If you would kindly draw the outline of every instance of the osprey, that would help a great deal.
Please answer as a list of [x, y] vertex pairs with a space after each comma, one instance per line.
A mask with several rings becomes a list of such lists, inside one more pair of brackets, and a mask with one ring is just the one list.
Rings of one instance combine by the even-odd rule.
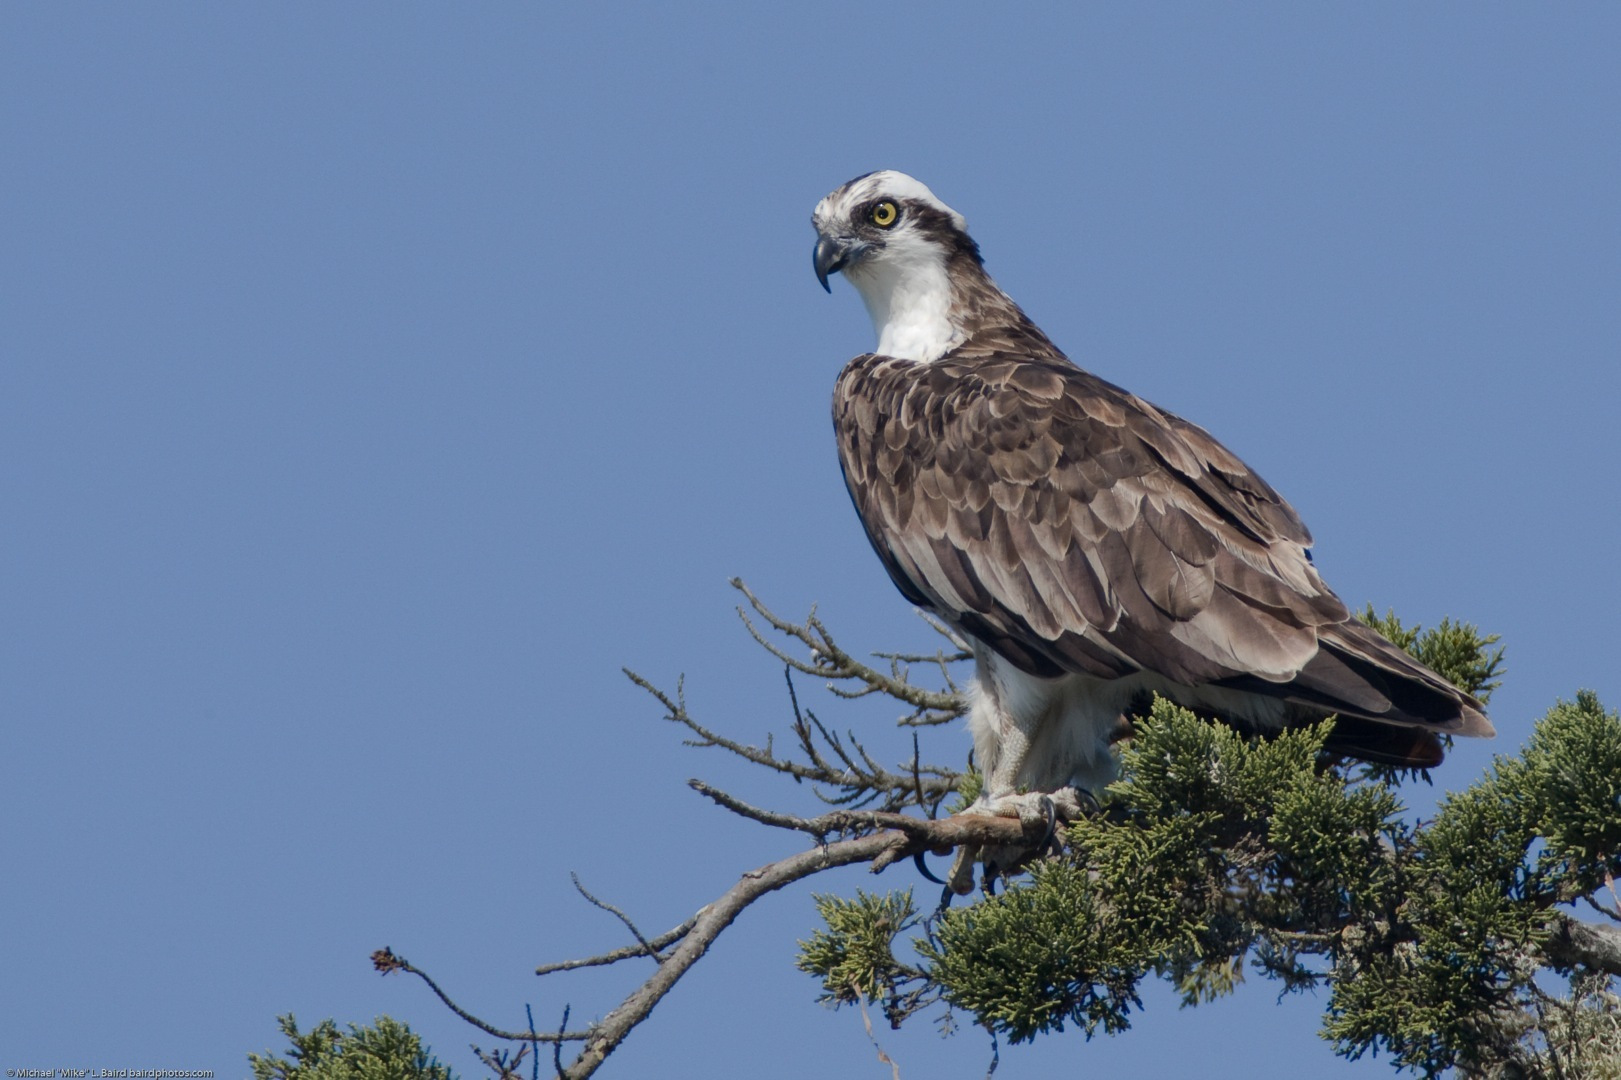
[[1494, 735], [1480, 703], [1353, 618], [1310, 562], [1311, 536], [1289, 503], [1206, 431], [1074, 365], [990, 278], [962, 217], [911, 176], [885, 170], [858, 177], [829, 194], [814, 209], [816, 275], [829, 293], [828, 275], [840, 271], [859, 291], [878, 331], [878, 350], [850, 361], [835, 384], [833, 415], [844, 479], [869, 539], [902, 595], [943, 619], [969, 642], [975, 661], [968, 720], [985, 789], [973, 812], [1026, 817], [1041, 793], [1062, 793], [1069, 808], [1113, 778], [1112, 743], [1134, 704], [1152, 693], [1256, 733], [1338, 715], [1328, 746], [1337, 753], [1399, 766], [1430, 767], [1442, 761], [1441, 735]]

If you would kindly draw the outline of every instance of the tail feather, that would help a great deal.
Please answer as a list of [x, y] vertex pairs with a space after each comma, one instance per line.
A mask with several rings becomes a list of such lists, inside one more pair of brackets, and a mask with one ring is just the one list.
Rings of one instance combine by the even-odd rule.
[[1496, 733], [1478, 700], [1461, 690], [1368, 627], [1353, 620], [1325, 628], [1320, 637], [1322, 650], [1368, 682], [1378, 686], [1391, 701], [1391, 708], [1382, 714], [1368, 715], [1369, 719], [1439, 728], [1449, 734], [1474, 737], [1491, 737]]
[[1496, 732], [1478, 701], [1369, 628], [1352, 620], [1319, 629], [1319, 651], [1291, 682], [1277, 684], [1250, 675], [1223, 681], [1223, 685], [1284, 700], [1297, 707], [1300, 720], [1335, 714], [1339, 718], [1326, 746], [1330, 751], [1368, 761], [1412, 768], [1430, 768], [1440, 764], [1444, 755], [1443, 736], [1491, 737]]

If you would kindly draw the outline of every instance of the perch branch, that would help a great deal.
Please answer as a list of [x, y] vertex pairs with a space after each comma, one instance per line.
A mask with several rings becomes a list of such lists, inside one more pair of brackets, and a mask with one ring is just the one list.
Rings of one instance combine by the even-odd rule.
[[[1038, 843], [1046, 826], [1038, 822], [1027, 826], [1015, 819], [971, 815], [932, 820], [875, 811], [835, 811], [808, 819], [758, 809], [695, 780], [694, 787], [728, 809], [760, 821], [821, 837], [851, 833], [860, 834], [824, 843], [745, 873], [729, 890], [671, 933], [619, 951], [616, 959], [648, 955], [649, 949], [675, 943], [652, 976], [598, 1023], [583, 1031], [503, 1031], [461, 1008], [425, 973], [385, 947], [372, 955], [379, 972], [404, 971], [419, 976], [447, 1007], [473, 1026], [497, 1038], [527, 1043], [583, 1042], [579, 1055], [559, 1075], [568, 1080], [588, 1078], [704, 954], [715, 940], [745, 909], [768, 893], [835, 867], [868, 861], [876, 873], [901, 858], [923, 851], [945, 849], [966, 843], [1007, 845]], [[600, 956], [590, 961], [551, 966], [548, 970], [612, 961]]]
[[744, 874], [730, 890], [698, 912], [692, 929], [672, 951], [656, 973], [591, 1030], [579, 1057], [562, 1074], [569, 1080], [583, 1080], [593, 1074], [607, 1056], [637, 1026], [740, 913], [762, 896], [825, 870], [860, 862], [872, 862], [875, 872], [895, 860], [918, 851], [964, 843], [1035, 843], [1044, 827], [1037, 824], [1029, 832], [1016, 819], [973, 816], [930, 821], [891, 814], [836, 811], [815, 819], [804, 819], [799, 831], [815, 831], [804, 826], [825, 826], [828, 832], [867, 824], [880, 826], [880, 831], [818, 846]]

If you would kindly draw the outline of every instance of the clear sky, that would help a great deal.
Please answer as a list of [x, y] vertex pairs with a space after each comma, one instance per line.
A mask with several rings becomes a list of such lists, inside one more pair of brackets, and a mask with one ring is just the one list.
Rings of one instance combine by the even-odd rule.
[[[811, 5], [9, 3], [0, 8], [0, 714], [5, 782], [0, 787], [0, 1066], [246, 1070], [245, 1052], [280, 1046], [274, 1016], [407, 1019], [460, 1074], [478, 1077], [467, 1029], [411, 978], [373, 974], [368, 953], [392, 945], [489, 1020], [512, 1026], [602, 1015], [646, 970], [534, 978], [535, 964], [624, 944], [619, 925], [572, 893], [568, 872], [659, 932], [799, 841], [730, 819], [684, 787], [698, 775], [780, 808], [814, 810], [811, 797], [688, 747], [618, 669], [685, 686], [700, 719], [750, 741], [785, 726], [781, 674], [736, 625], [727, 577], [741, 575], [782, 612], [818, 610], [852, 650], [922, 648], [930, 639], [868, 550], [839, 479], [827, 413], [834, 374], [874, 338], [851, 288], [824, 295], [811, 275], [811, 206], [836, 184], [876, 167], [910, 171], [965, 215], [999, 281], [1076, 361], [1211, 429], [1293, 501], [1318, 538], [1318, 567], [1341, 594], [1429, 624], [1450, 613], [1504, 635], [1509, 676], [1493, 705], [1497, 743], [1465, 745], [1413, 799], [1422, 807], [1522, 743], [1535, 716], [1583, 686], [1621, 705], [1615, 650], [1621, 377], [1621, 9], [1611, 4], [897, 5], [830, 1]], [[601, 1074], [612, 1077], [886, 1077], [854, 1012], [824, 1010], [790, 960], [815, 920], [806, 886], [750, 910]], [[1233, 999], [1186, 1013], [1157, 991], [1131, 1033], [1088, 1043], [1074, 1032], [1003, 1052], [997, 1080], [1055, 1075], [1386, 1076], [1384, 1061], [1340, 1064], [1314, 1034], [1322, 1004], [1254, 981]], [[907, 1078], [984, 1076], [989, 1042], [971, 1029], [942, 1042], [926, 1020], [880, 1038]], [[886, 708], [847, 711], [812, 696], [820, 712], [901, 756]], [[966, 734], [939, 731], [936, 758], [961, 760]], [[871, 884], [854, 869], [815, 888]]]

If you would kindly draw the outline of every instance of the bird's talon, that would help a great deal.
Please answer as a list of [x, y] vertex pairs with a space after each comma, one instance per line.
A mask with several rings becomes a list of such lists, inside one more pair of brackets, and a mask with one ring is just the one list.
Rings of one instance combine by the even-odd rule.
[[914, 863], [920, 874], [927, 880], [935, 884], [946, 886], [949, 892], [949, 887], [946, 882], [933, 874], [926, 865], [923, 851], [919, 851], [912, 856]]
[[1054, 857], [1062, 854], [1063, 845], [1058, 832], [1059, 818], [1053, 799], [1043, 796], [1042, 805], [1047, 817], [1047, 829], [1037, 850], [1040, 857]]

